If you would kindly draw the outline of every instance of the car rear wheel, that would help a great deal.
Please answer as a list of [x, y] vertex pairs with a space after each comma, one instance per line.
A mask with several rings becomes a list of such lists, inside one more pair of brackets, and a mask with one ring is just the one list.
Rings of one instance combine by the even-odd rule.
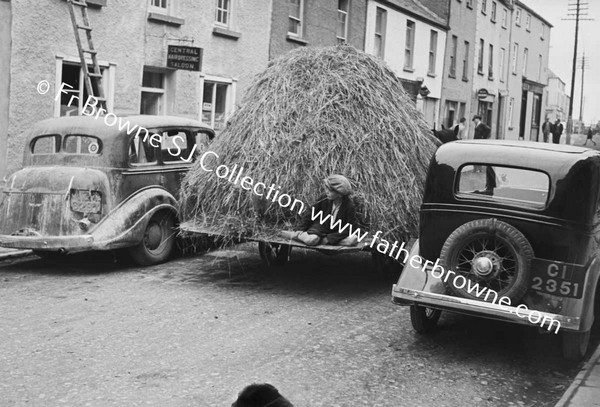
[[176, 236], [174, 216], [171, 213], [162, 211], [153, 215], [147, 225], [141, 242], [137, 245], [128, 249], [129, 253], [134, 261], [139, 265], [146, 266], [160, 263], [166, 261], [172, 253], [175, 243]]
[[[504, 296], [510, 298], [513, 303], [519, 301], [527, 291], [530, 279], [530, 264], [533, 257], [533, 250], [529, 242], [523, 234], [513, 226], [496, 219], [480, 219], [463, 224], [457, 228], [446, 240], [441, 251], [440, 260], [447, 274], [449, 269], [455, 272], [455, 276], [449, 278], [445, 275], [444, 282], [448, 290], [455, 295], [465, 298], [478, 300], [495, 301]], [[497, 294], [497, 298], [493, 295], [483, 295], [493, 289]], [[460, 276], [465, 279], [461, 282]]]
[[442, 311], [414, 304], [410, 306], [410, 311], [411, 323], [414, 329], [418, 333], [428, 333], [433, 331], [437, 328], [437, 323], [441, 315], [441, 312]]
[[589, 344], [590, 334], [590, 330], [583, 332], [576, 332], [562, 331], [562, 347], [563, 357], [568, 360], [574, 361], [578, 361], [582, 359], [585, 355]]
[[282, 266], [286, 264], [289, 260], [289, 255], [291, 254], [292, 246], [283, 244], [279, 244], [261, 241], [259, 244], [259, 253], [265, 267]]

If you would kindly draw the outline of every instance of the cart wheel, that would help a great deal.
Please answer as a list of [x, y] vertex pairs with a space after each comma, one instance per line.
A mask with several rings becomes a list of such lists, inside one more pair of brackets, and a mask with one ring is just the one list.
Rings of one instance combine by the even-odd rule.
[[590, 336], [590, 330], [583, 332], [576, 332], [562, 331], [562, 350], [563, 356], [566, 360], [577, 361], [581, 360], [584, 357], [588, 347]]
[[402, 264], [393, 258], [387, 255], [380, 253], [374, 250], [371, 254], [373, 264], [376, 272], [384, 276], [389, 277], [396, 279], [398, 278], [402, 270]]
[[174, 216], [170, 213], [162, 211], [157, 213], [152, 216], [147, 225], [143, 235], [142, 240], [138, 245], [128, 248], [129, 253], [136, 264], [144, 266], [156, 264], [166, 261], [172, 253], [175, 243], [175, 221]]
[[292, 248], [292, 246], [283, 244], [264, 242], [260, 241], [259, 244], [259, 253], [265, 267], [283, 266], [288, 262], [289, 258]]
[[410, 312], [411, 322], [413, 327], [416, 332], [422, 334], [429, 333], [435, 330], [438, 321], [441, 315], [441, 311], [434, 309], [413, 304], [410, 307]]

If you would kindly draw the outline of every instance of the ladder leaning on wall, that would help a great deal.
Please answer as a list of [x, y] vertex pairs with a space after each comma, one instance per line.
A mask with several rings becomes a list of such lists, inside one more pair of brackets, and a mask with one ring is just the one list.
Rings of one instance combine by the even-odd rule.
[[[74, 31], [75, 38], [84, 75], [84, 82], [88, 95], [92, 96], [97, 99], [96, 108], [102, 108], [107, 111], [106, 100], [102, 83], [102, 75], [97, 58], [97, 52], [93, 46], [92, 37], [91, 33], [92, 29], [89, 23], [87, 11], [87, 5], [85, 0], [67, 0], [70, 15]], [[81, 35], [81, 31], [85, 31], [85, 36], [87, 40], [87, 48], [83, 47]], [[80, 8], [82, 23], [79, 23], [76, 15], [75, 8]], [[86, 62], [86, 54], [90, 55], [92, 63], [91, 65], [92, 71]]]

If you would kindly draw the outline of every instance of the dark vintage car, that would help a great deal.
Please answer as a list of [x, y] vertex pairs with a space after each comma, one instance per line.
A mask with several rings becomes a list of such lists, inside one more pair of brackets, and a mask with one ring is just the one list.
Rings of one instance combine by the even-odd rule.
[[108, 115], [96, 117], [83, 116], [54, 118], [42, 121], [34, 125], [27, 138], [22, 169], [7, 177], [0, 201], [0, 246], [33, 250], [42, 257], [56, 257], [61, 254], [86, 251], [126, 248], [137, 264], [148, 265], [165, 261], [172, 253], [178, 216], [176, 199], [182, 179], [199, 151], [203, 150], [214, 135], [214, 131], [196, 120], [166, 116], [140, 116], [118, 117]]
[[600, 239], [600, 153], [583, 147], [524, 142], [472, 140], [444, 144], [436, 152], [430, 164], [420, 214], [420, 234], [408, 257], [421, 256], [407, 263], [392, 293], [394, 303], [411, 307], [411, 320], [416, 332], [427, 332], [435, 329], [441, 310], [451, 311], [534, 326], [545, 332], [562, 332], [563, 355], [569, 359], [581, 359], [586, 351], [595, 314], [599, 315], [600, 292], [598, 251]]

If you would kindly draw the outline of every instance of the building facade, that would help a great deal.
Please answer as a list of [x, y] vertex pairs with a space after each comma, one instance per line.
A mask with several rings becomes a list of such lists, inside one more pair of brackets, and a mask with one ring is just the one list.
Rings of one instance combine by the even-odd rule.
[[548, 84], [546, 91], [545, 104], [545, 117], [548, 117], [553, 122], [557, 119], [564, 121], [568, 118], [569, 98], [566, 92], [565, 82], [553, 72], [549, 69]]
[[416, 0], [369, 0], [367, 4], [365, 51], [383, 59], [400, 79], [408, 93], [412, 96], [428, 124], [433, 128], [438, 121], [440, 101], [442, 96], [442, 82], [447, 25], [445, 20]]
[[[108, 111], [119, 115], [132, 114], [171, 114], [199, 119], [218, 130], [222, 129], [244, 90], [249, 86], [254, 76], [266, 67], [269, 56], [269, 42], [272, 7], [272, 0], [237, 1], [233, 0], [138, 0], [116, 4], [105, 0], [88, 0], [88, 11], [94, 44], [102, 73]], [[83, 85], [83, 75], [67, 3], [45, 0], [36, 3], [0, 0], [2, 19], [10, 24], [1, 26], [0, 42], [0, 92], [8, 96], [0, 102], [0, 128], [6, 128], [0, 134], [0, 179], [20, 166], [25, 141], [22, 134], [33, 122], [50, 117], [80, 114], [87, 95]], [[169, 46], [202, 49], [201, 65], [198, 71], [167, 67]], [[35, 87], [45, 80], [50, 90], [42, 96]]]

